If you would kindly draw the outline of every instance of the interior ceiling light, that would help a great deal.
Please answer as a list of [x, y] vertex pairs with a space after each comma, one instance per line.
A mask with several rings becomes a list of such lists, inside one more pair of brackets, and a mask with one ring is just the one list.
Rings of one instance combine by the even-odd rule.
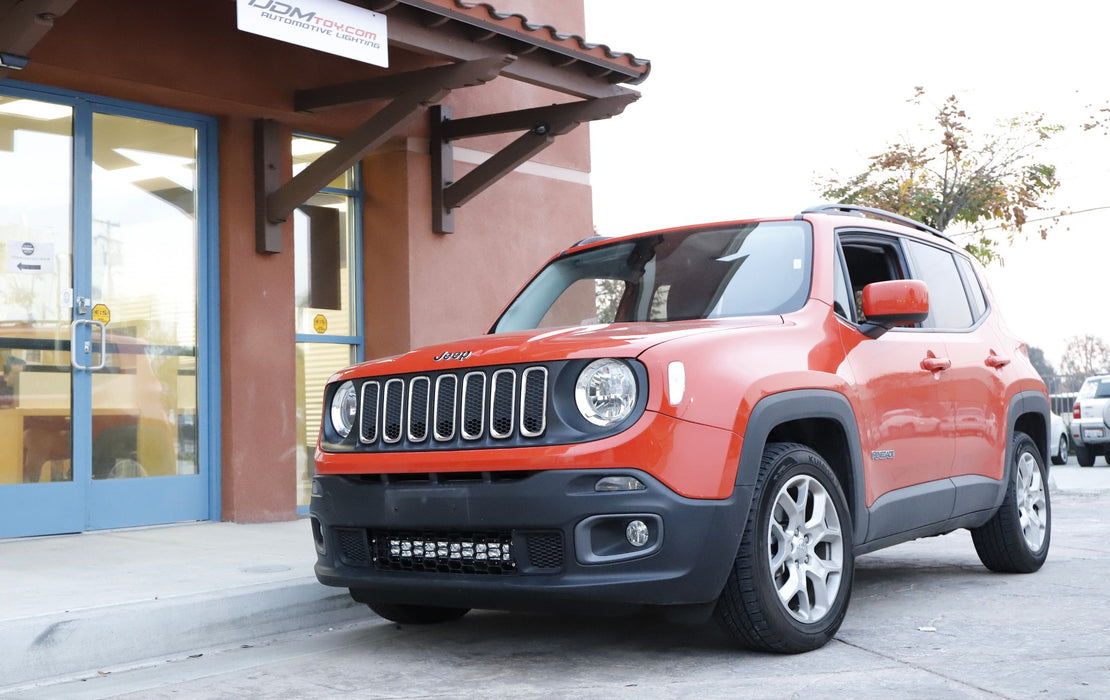
[[17, 99], [0, 105], [0, 113], [8, 114], [46, 121], [70, 117], [72, 113], [72, 108], [66, 105], [57, 104], [26, 99]]
[[158, 178], [164, 178], [188, 190], [194, 190], [196, 185], [195, 158], [162, 153], [158, 153], [126, 148], [114, 148], [114, 152], [137, 164], [109, 170], [97, 167], [95, 176], [101, 176], [125, 183], [135, 183]]

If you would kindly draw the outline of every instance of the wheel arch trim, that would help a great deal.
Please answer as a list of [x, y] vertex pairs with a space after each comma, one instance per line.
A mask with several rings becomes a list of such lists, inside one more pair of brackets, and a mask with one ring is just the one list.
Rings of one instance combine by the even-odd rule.
[[851, 483], [843, 485], [851, 513], [854, 545], [865, 540], [868, 524], [868, 515], [865, 499], [865, 485], [861, 443], [855, 413], [849, 400], [843, 395], [834, 391], [818, 389], [802, 389], [774, 394], [763, 398], [753, 407], [743, 435], [743, 443], [736, 481], [737, 487], [753, 488], [757, 479], [764, 450], [774, 429], [790, 422], [810, 420], [830, 420], [840, 425], [847, 448], [846, 460]]

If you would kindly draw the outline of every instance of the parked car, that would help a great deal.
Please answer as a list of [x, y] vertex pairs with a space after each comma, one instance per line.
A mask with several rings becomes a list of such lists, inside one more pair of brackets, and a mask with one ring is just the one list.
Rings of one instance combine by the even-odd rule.
[[1073, 407], [1073, 417], [1071, 425], [1071, 432], [1079, 465], [1083, 467], [1092, 467], [1097, 456], [1101, 454], [1110, 464], [1110, 375], [1088, 377], [1081, 387]]
[[1052, 413], [1050, 416], [1050, 437], [1049, 441], [1050, 457], [1052, 464], [1057, 465], [1061, 465], [1066, 464], [1069, 454], [1068, 427], [1059, 415]]
[[326, 385], [310, 512], [320, 582], [343, 587], [381, 616], [402, 623], [444, 622], [475, 608], [618, 611], [653, 606], [716, 618], [743, 648], [792, 653], [819, 648], [836, 633], [848, 609], [856, 556], [901, 542], [967, 527], [982, 563], [996, 572], [1034, 572], [1050, 549], [1051, 513], [1048, 488], [1049, 398], [1021, 343], [1008, 332], [972, 258], [942, 234], [924, 225], [878, 210], [834, 205], [783, 217], [679, 228], [614, 239], [589, 239], [553, 258], [516, 296], [486, 334], [340, 370]]

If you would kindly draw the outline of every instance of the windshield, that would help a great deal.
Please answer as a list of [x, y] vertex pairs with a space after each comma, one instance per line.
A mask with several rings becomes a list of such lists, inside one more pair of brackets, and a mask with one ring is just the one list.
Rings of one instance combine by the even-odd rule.
[[781, 314], [800, 309], [808, 296], [811, 264], [811, 229], [803, 220], [744, 224], [705, 229], [679, 231], [626, 240], [616, 239], [611, 244], [559, 257], [544, 268], [516, 298], [493, 327], [493, 333], [551, 327], [626, 322], [669, 321], [736, 316]]

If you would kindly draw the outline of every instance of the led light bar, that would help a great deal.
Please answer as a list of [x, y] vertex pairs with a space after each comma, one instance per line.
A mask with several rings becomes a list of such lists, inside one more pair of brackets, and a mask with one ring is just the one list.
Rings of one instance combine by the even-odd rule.
[[378, 567], [393, 570], [445, 573], [510, 573], [516, 569], [510, 534], [486, 533], [482, 534], [380, 533], [375, 537], [376, 563]]

